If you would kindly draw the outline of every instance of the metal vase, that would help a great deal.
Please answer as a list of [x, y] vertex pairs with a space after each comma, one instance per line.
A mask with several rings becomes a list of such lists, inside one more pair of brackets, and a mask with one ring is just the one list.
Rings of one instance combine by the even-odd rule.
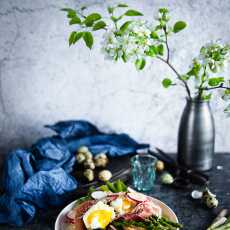
[[214, 153], [215, 137], [215, 130], [214, 119], [211, 110], [209, 102], [196, 99], [187, 99], [187, 102], [183, 112], [182, 117], [180, 122], [178, 140], [178, 163], [183, 166], [186, 166], [195, 170], [201, 171], [205, 171], [211, 169], [213, 160]]

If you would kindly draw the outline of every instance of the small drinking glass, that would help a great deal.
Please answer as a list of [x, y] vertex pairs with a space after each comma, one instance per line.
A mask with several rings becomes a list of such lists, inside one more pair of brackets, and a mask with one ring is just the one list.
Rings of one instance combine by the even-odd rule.
[[131, 158], [131, 171], [132, 183], [135, 188], [140, 191], [147, 191], [151, 190], [154, 186], [156, 177], [155, 165], [157, 160], [156, 158], [148, 154], [138, 154], [140, 155], [136, 155]]

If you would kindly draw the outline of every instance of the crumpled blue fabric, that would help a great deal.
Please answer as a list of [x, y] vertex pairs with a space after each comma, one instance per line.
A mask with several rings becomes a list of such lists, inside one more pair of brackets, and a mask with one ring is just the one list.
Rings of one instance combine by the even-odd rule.
[[58, 206], [64, 203], [70, 192], [76, 189], [79, 185], [75, 178], [71, 176], [72, 169], [75, 163], [75, 154], [77, 149], [81, 146], [87, 146], [93, 154], [97, 154], [101, 152], [105, 152], [110, 156], [119, 156], [136, 152], [139, 149], [148, 148], [150, 145], [143, 144], [139, 144], [126, 134], [106, 134], [98, 130], [96, 126], [86, 121], [81, 120], [79, 121], [64, 121], [51, 125], [45, 126], [55, 131], [57, 135], [40, 139], [28, 150], [22, 149], [18, 149], [9, 153], [4, 165], [3, 180], [3, 185], [4, 193], [0, 198], [0, 224], [5, 223], [16, 226], [22, 226], [32, 221], [36, 213], [37, 208], [45, 209], [51, 206]]
[[96, 126], [87, 121], [81, 120], [76, 121], [72, 120], [68, 121], [60, 121], [53, 125], [46, 125], [45, 127], [49, 128], [56, 132], [59, 136], [66, 139], [67, 138], [72, 138], [70, 137], [78, 138], [96, 135], [101, 133]]

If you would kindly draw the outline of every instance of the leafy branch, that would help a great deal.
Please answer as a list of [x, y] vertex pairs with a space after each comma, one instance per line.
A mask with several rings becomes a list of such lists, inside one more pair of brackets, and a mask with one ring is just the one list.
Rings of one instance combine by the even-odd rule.
[[[131, 60], [135, 65], [138, 70], [144, 69], [146, 65], [146, 60], [150, 58], [155, 58], [165, 63], [172, 71], [175, 75], [177, 81], [181, 82], [185, 89], [189, 99], [195, 98], [199, 100], [207, 100], [211, 99], [212, 91], [222, 89], [225, 94], [221, 97], [225, 100], [230, 100], [230, 81], [226, 81], [225, 77], [219, 76], [215, 76], [223, 69], [225, 62], [230, 58], [230, 46], [226, 44], [222, 44], [218, 42], [214, 43], [209, 43], [201, 48], [198, 57], [194, 58], [191, 66], [185, 74], [181, 74], [174, 66], [171, 62], [170, 55], [169, 36], [176, 34], [186, 28], [187, 24], [183, 21], [178, 21], [171, 27], [170, 22], [169, 10], [166, 8], [160, 8], [157, 23], [144, 20], [136, 20], [136, 17], [143, 16], [141, 12], [130, 8], [127, 4], [121, 3], [113, 6], [108, 6], [107, 11], [110, 18], [103, 18], [101, 14], [94, 12], [87, 15], [85, 12], [86, 8], [84, 6], [79, 10], [68, 8], [61, 9], [67, 13], [70, 26], [76, 26], [75, 30], [70, 33], [69, 38], [69, 46], [73, 45], [83, 39], [85, 44], [90, 50], [93, 46], [94, 42], [94, 33], [99, 30], [104, 31], [104, 43], [102, 49], [107, 57], [115, 61], [120, 60], [124, 62]], [[177, 85], [178, 84], [169, 78], [164, 78], [161, 84], [166, 88]], [[195, 81], [196, 85], [192, 91], [189, 82], [191, 80]], [[134, 20], [129, 18], [134, 16]], [[230, 110], [230, 104], [227, 108]], [[112, 28], [108, 25], [112, 24]]]

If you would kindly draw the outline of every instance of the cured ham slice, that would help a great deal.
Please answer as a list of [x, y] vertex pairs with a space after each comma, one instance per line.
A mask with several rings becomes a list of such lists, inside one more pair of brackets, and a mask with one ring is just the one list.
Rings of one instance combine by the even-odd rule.
[[86, 229], [84, 223], [82, 219], [83, 214], [92, 206], [97, 202], [94, 200], [87, 200], [89, 201], [85, 201], [70, 211], [66, 216], [66, 222], [68, 225], [67, 229], [70, 230], [84, 230]]

